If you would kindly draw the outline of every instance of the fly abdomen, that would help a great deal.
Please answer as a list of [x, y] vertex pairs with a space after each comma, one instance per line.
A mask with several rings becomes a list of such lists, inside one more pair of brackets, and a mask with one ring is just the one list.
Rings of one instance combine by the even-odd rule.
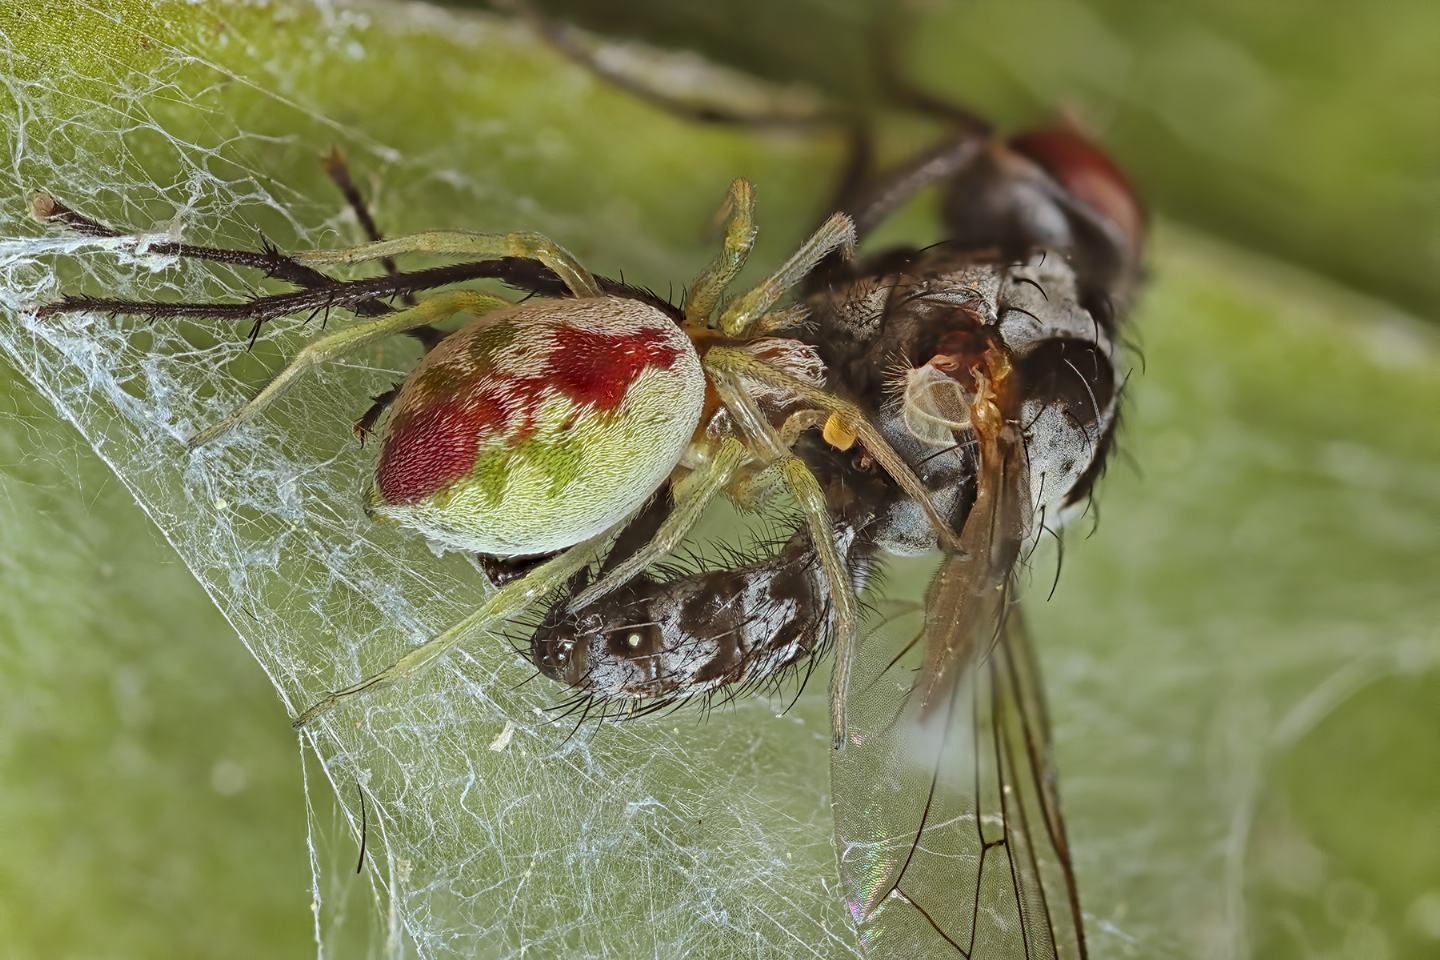
[[830, 616], [828, 593], [806, 533], [794, 534], [777, 553], [731, 569], [691, 572], [666, 580], [644, 575], [576, 612], [568, 614], [564, 599], [555, 605], [530, 639], [530, 658], [539, 671], [598, 701], [654, 701], [660, 704], [724, 691], [728, 696], [775, 678], [787, 667], [817, 652], [827, 639]]

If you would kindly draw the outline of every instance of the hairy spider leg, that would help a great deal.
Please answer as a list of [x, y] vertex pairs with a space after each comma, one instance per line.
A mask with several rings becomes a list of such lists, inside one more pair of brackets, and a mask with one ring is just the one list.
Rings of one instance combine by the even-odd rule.
[[693, 326], [706, 326], [724, 291], [741, 272], [753, 247], [757, 231], [754, 219], [754, 185], [747, 179], [737, 178], [731, 184], [724, 209], [726, 213], [725, 230], [722, 250], [695, 280], [685, 300], [684, 315], [687, 323]]
[[855, 243], [855, 226], [848, 215], [838, 212], [828, 218], [775, 273], [731, 304], [723, 311], [719, 320], [719, 328], [728, 336], [744, 336], [765, 316], [786, 291], [800, 282], [823, 260], [832, 253], [839, 251], [848, 258], [853, 255]]
[[802, 302], [782, 309], [770, 311], [757, 320], [750, 330], [750, 337], [757, 338], [775, 336], [787, 331], [792, 331], [803, 325], [810, 315], [810, 308]]
[[299, 714], [292, 723], [296, 729], [302, 729], [354, 697], [380, 690], [416, 676], [440, 658], [480, 631], [512, 619], [521, 614], [539, 598], [562, 587], [569, 578], [599, 557], [607, 540], [628, 522], [628, 517], [598, 535], [554, 556], [523, 576], [499, 588], [475, 611], [437, 636], [415, 648], [387, 667], [355, 684], [329, 694]]
[[710, 374], [737, 376], [785, 389], [801, 401], [831, 414], [824, 424], [828, 435], [836, 422], [841, 433], [858, 439], [902, 489], [920, 504], [931, 524], [940, 546], [948, 552], [959, 552], [959, 540], [949, 523], [934, 504], [927, 487], [856, 405], [799, 379], [740, 349], [729, 347], [712, 347], [705, 355], [703, 363]]
[[847, 566], [836, 545], [836, 534], [823, 488], [809, 467], [784, 444], [786, 439], [772, 424], [745, 388], [738, 375], [716, 370], [711, 373], [717, 390], [743, 432], [769, 461], [777, 465], [782, 479], [801, 511], [814, 548], [820, 560], [835, 618], [834, 624], [836, 655], [830, 695], [833, 746], [841, 750], [848, 741], [846, 706], [858, 639], [860, 620], [859, 605]]
[[677, 496], [673, 509], [649, 541], [578, 594], [567, 604], [567, 609], [573, 612], [615, 590], [676, 549], [699, 521], [708, 505], [729, 483], [748, 455], [745, 444], [733, 438], [726, 438], [708, 463], [691, 474]]
[[594, 278], [569, 251], [544, 235], [530, 232], [494, 233], [454, 230], [424, 232], [347, 248], [310, 251], [294, 255], [295, 260], [306, 265], [359, 263], [414, 253], [429, 253], [448, 256], [501, 257], [512, 256], [538, 260], [557, 274], [576, 298], [597, 297], [602, 293]]
[[832, 742], [834, 749], [843, 749], [848, 740], [846, 705], [849, 700], [849, 687], [857, 652], [860, 619], [859, 606], [847, 566], [836, 546], [836, 533], [828, 511], [828, 504], [822, 485], [803, 460], [792, 454], [781, 463], [782, 476], [805, 517], [809, 532], [828, 582], [830, 602], [835, 615], [835, 633], [836, 651], [830, 690]]
[[406, 310], [398, 311], [323, 337], [308, 344], [250, 401], [219, 422], [191, 436], [186, 445], [193, 449], [211, 442], [258, 415], [286, 392], [309, 370], [393, 335], [445, 319], [461, 311], [482, 314], [512, 306], [510, 302], [499, 297], [472, 291], [452, 291], [435, 295]]
[[[744, 473], [732, 482], [727, 492], [730, 499], [745, 510], [760, 510], [780, 480], [777, 469], [771, 465], [765, 469]], [[786, 450], [792, 449], [807, 430], [820, 428], [831, 417], [828, 412], [811, 409], [806, 409], [790, 414], [779, 429], [780, 445]]]

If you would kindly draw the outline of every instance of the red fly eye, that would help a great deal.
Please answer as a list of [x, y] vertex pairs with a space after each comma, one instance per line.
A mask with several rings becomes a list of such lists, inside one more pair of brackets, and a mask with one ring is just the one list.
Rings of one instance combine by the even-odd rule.
[[1020, 133], [1009, 140], [1009, 147], [1041, 167], [1076, 199], [1113, 223], [1123, 232], [1137, 258], [1144, 239], [1146, 214], [1138, 196], [1128, 178], [1107, 154], [1069, 126], [1063, 124]]

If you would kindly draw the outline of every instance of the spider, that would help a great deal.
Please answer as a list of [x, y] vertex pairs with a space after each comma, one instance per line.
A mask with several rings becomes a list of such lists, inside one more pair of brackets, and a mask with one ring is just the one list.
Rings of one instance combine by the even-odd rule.
[[[313, 369], [400, 334], [421, 332], [460, 314], [471, 319], [432, 348], [394, 394], [366, 507], [372, 518], [408, 527], [443, 545], [500, 558], [552, 555], [496, 590], [470, 615], [375, 674], [320, 699], [293, 720], [301, 729], [352, 698], [411, 678], [472, 635], [511, 622], [604, 555], [607, 545], [656, 492], [669, 485], [675, 505], [651, 538], [569, 601], [575, 610], [611, 592], [675, 550], [720, 492], [745, 505], [759, 505], [783, 489], [793, 498], [821, 562], [835, 614], [837, 664], [832, 682], [832, 719], [836, 749], [846, 742], [845, 695], [861, 616], [820, 482], [793, 448], [803, 433], [818, 426], [827, 444], [842, 450], [858, 443], [924, 510], [942, 544], [957, 539], [925, 486], [856, 405], [824, 390], [823, 366], [812, 346], [777, 334], [803, 321], [804, 308], [776, 308], [782, 297], [828, 257], [853, 255], [854, 225], [846, 214], [831, 215], [774, 273], [744, 294], [727, 301], [724, 295], [748, 259], [756, 234], [753, 185], [742, 177], [727, 192], [723, 249], [692, 283], [680, 309], [593, 274], [559, 244], [541, 234], [434, 231], [333, 250], [249, 253], [170, 245], [172, 251], [254, 266], [312, 289], [235, 304], [179, 305], [73, 297], [38, 308], [39, 314], [99, 310], [155, 316], [204, 315], [252, 319], [252, 338], [266, 319], [307, 307], [347, 305], [369, 315], [361, 323], [310, 342], [245, 405], [185, 441], [193, 449], [213, 443], [255, 418]], [[389, 313], [373, 298], [476, 276], [509, 276], [525, 265], [540, 266], [559, 284], [531, 283], [550, 292], [518, 303], [470, 289], [443, 290]], [[419, 253], [473, 259], [471, 264], [396, 275], [390, 258]], [[315, 268], [375, 261], [386, 262], [392, 276], [369, 281], [334, 281]], [[107, 230], [41, 194], [33, 203], [37, 215], [92, 233]]]

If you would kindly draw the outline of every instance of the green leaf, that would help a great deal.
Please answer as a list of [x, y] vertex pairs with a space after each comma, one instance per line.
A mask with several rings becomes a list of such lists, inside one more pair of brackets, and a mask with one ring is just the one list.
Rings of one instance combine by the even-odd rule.
[[[481, 593], [478, 571], [363, 520], [359, 498], [371, 451], [356, 449], [347, 425], [415, 354], [398, 345], [314, 380], [232, 445], [191, 459], [176, 437], [240, 399], [314, 330], [282, 323], [250, 355], [228, 325], [25, 318], [21, 305], [76, 291], [171, 297], [243, 296], [255, 278], [68, 240], [26, 218], [26, 194], [41, 186], [82, 211], [132, 229], [175, 230], [191, 241], [254, 245], [257, 228], [283, 248], [356, 238], [317, 156], [341, 145], [388, 234], [441, 226], [543, 230], [597, 269], [665, 290], [689, 281], [714, 247], [705, 229], [732, 176], [759, 184], [762, 268], [784, 256], [814, 220], [844, 156], [838, 136], [777, 136], [686, 125], [605, 86], [511, 25], [423, 7], [60, 3], [0, 9], [0, 128], [5, 131], [0, 217], [0, 349], [9, 364], [0, 414], [0, 604], [3, 819], [14, 842], [0, 867], [0, 925], [18, 955], [294, 955], [312, 948], [312, 903], [327, 950], [456, 955], [765, 956], [846, 955], [849, 932], [835, 890], [826, 785], [828, 731], [819, 683], [781, 720], [773, 702], [631, 724], [572, 740], [532, 712], [564, 696], [528, 676], [498, 639], [472, 644], [471, 657], [355, 711], [321, 738], [302, 794], [286, 713], [454, 621]], [[1338, 190], [1346, 163], [1215, 161], [1184, 132], [1208, 129], [1174, 101], [1147, 99], [1146, 68], [1085, 54], [1073, 37], [1141, 35], [1178, 63], [1229, 63], [1193, 24], [1061, 4], [1026, 30], [1004, 31], [995, 11], [941, 12], [915, 48], [924, 75], [955, 83], [937, 49], [963, 19], [967, 53], [1011, 67], [979, 101], [1012, 118], [1082, 90], [1088, 104], [1122, 111], [1113, 133], [1130, 170], [1166, 202], [1135, 334], [1144, 353], [1130, 380], [1126, 451], [1104, 486], [1098, 532], [1071, 531], [1059, 591], [1033, 618], [1056, 718], [1063, 786], [1096, 957], [1307, 956], [1321, 943], [1347, 955], [1424, 955], [1437, 938], [1433, 861], [1440, 762], [1432, 731], [1439, 646], [1440, 357], [1433, 333], [1396, 309], [1201, 236], [1176, 216], [1239, 235], [1276, 212], [1248, 201], [1279, 172], [1308, 219], [1272, 247], [1318, 265], [1328, 236], [1384, 235], [1337, 274], [1374, 287], [1428, 220]], [[1326, 105], [1349, 94], [1295, 69], [1283, 103], [1305, 104], [1296, 154], [1315, 157]], [[1370, 117], [1366, 150], [1418, 141], [1400, 114]], [[887, 227], [886, 237], [926, 242], [937, 232], [922, 203]], [[359, 784], [367, 798], [368, 867], [353, 881]], [[1235, 22], [1261, 54], [1279, 45], [1273, 24]], [[812, 37], [864, 26], [837, 4]], [[891, 576], [893, 590], [919, 589], [925, 570], [905, 565]], [[1437, 291], [1411, 258], [1412, 301]], [[1047, 591], [1053, 554], [1036, 560], [1036, 593]], [[765, 32], [770, 58], [792, 41]], [[307, 825], [318, 876], [306, 877]], [[1392, 182], [1417, 168], [1394, 158]], [[512, 722], [510, 747], [487, 750]]]

